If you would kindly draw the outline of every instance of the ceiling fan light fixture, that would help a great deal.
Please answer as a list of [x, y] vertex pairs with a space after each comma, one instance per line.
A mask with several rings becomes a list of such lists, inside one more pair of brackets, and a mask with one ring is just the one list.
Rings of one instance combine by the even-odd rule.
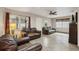
[[57, 15], [57, 12], [56, 11], [52, 12], [54, 11], [50, 11], [49, 14], [50, 15]]

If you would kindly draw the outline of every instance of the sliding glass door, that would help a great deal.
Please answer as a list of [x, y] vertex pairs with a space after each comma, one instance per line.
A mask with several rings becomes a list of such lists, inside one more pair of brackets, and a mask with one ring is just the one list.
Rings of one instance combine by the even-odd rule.
[[64, 32], [69, 33], [69, 22], [70, 22], [69, 18], [67, 19], [56, 19], [56, 30], [59, 32]]

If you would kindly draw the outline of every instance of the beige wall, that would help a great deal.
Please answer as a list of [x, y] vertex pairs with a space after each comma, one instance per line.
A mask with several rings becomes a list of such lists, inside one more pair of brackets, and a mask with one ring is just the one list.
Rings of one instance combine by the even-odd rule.
[[34, 17], [31, 17], [31, 25], [32, 29], [34, 27], [36, 27], [36, 17], [32, 16]]
[[37, 17], [36, 20], [36, 27], [38, 30], [42, 30], [42, 27], [46, 26], [45, 25], [46, 22], [48, 26], [51, 26], [51, 19], [43, 18]]
[[3, 10], [4, 9], [0, 8], [0, 36], [4, 34], [4, 17], [3, 14], [4, 16]]
[[36, 27], [38, 30], [42, 30], [43, 22], [42, 21], [43, 19], [39, 17], [37, 17], [36, 20]]

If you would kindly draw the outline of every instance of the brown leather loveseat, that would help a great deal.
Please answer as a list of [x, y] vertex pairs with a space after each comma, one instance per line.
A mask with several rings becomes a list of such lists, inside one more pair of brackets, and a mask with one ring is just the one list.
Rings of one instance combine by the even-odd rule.
[[1, 37], [0, 38], [0, 51], [40, 51], [42, 48], [41, 44], [37, 43], [31, 45], [27, 47], [27, 46], [21, 49], [18, 49], [19, 46], [18, 45], [16, 41], [11, 35], [7, 34], [6, 34]]

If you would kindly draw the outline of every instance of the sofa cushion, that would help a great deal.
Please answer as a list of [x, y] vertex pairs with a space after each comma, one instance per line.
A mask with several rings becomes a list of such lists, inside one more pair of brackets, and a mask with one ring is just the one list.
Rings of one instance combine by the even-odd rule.
[[6, 34], [1, 37], [0, 38], [0, 51], [13, 51], [17, 50], [17, 43], [16, 42], [11, 35], [7, 34]]

